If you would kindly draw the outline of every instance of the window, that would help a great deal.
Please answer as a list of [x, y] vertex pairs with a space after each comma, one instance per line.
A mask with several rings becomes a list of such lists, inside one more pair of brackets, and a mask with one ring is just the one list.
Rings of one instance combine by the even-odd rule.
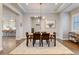
[[73, 22], [73, 31], [78, 31], [79, 29], [79, 15], [77, 15], [72, 18]]

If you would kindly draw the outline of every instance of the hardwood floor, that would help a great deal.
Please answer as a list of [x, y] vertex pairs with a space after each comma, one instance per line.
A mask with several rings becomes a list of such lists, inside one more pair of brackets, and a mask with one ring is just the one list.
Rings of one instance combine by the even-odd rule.
[[75, 55], [79, 55], [79, 43], [76, 43], [70, 40], [65, 40], [61, 41], [63, 40], [57, 40], [59, 41], [65, 46], [71, 50], [73, 52], [74, 52]]

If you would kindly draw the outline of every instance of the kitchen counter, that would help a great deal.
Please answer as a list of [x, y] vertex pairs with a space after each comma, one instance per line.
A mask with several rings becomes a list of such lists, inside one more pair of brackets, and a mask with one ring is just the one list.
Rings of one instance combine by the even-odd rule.
[[2, 30], [3, 34], [3, 36], [16, 36], [16, 30]]

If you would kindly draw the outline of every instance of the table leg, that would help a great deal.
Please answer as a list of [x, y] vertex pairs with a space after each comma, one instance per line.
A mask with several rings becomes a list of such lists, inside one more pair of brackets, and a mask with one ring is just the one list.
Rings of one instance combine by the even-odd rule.
[[54, 46], [56, 46], [56, 38], [54, 38]]
[[26, 45], [28, 46], [28, 38], [26, 41]]

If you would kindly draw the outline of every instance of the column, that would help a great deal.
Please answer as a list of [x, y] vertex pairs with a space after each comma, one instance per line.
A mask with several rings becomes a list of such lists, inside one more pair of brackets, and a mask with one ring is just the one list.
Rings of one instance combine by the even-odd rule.
[[18, 15], [17, 19], [16, 20], [16, 40], [21, 40], [23, 37], [23, 16], [22, 15]]

